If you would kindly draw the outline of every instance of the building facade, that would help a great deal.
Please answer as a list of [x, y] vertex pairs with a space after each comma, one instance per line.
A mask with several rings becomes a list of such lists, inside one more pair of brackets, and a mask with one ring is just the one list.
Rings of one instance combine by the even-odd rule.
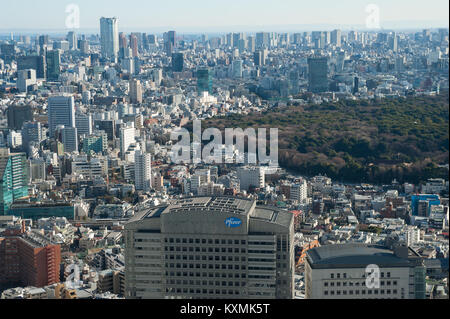
[[257, 201], [225, 197], [196, 197], [179, 200], [169, 205], [139, 212], [125, 226], [125, 282], [126, 298], [135, 299], [155, 298], [160, 299], [193, 298], [198, 299], [211, 298], [220, 299], [225, 298], [252, 299], [261, 298], [276, 299], [292, 299], [294, 294], [293, 279], [294, 275], [293, 216], [286, 212], [255, 206]]
[[[391, 249], [383, 246], [375, 245], [347, 243], [349, 244], [326, 245], [308, 250], [305, 267], [305, 279], [306, 291], [305, 298], [312, 299], [425, 299], [425, 268], [421, 257], [406, 245], [400, 245]], [[371, 265], [376, 265], [379, 270], [379, 284], [373, 285], [365, 268]]]

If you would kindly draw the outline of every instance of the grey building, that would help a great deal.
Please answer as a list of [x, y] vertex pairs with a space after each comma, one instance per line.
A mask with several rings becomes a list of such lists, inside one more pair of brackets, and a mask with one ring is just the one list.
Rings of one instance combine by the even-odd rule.
[[255, 206], [257, 201], [225, 197], [194, 197], [175, 201], [171, 204], [141, 211], [134, 216], [125, 226], [124, 232], [125, 244], [125, 273], [126, 298], [135, 299], [155, 298], [160, 299], [193, 298], [197, 299], [214, 298], [240, 298], [292, 299], [294, 295], [293, 279], [294, 275], [293, 214], [272, 208]]
[[[306, 291], [305, 298], [310, 299], [425, 299], [425, 268], [422, 259], [419, 254], [404, 244], [396, 244], [390, 248], [379, 245], [349, 243], [345, 244], [327, 245], [308, 250], [305, 266], [305, 281]], [[365, 268], [375, 264], [378, 268], [378, 284], [373, 286], [371, 280], [368, 285], [366, 281], [372, 278], [374, 274], [369, 274]]]
[[309, 87], [309, 91], [315, 93], [325, 92], [328, 91], [328, 57], [309, 57], [308, 60]]

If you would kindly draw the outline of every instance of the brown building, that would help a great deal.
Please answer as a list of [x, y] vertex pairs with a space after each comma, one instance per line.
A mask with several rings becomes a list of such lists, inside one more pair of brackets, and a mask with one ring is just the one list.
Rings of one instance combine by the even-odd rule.
[[61, 258], [61, 253], [60, 246], [51, 242], [46, 238], [40, 234], [35, 232], [25, 232], [25, 228], [23, 224], [22, 227], [15, 229], [9, 229], [4, 232], [0, 238], [0, 285], [5, 287], [28, 286], [41, 287], [53, 284], [59, 282], [59, 274]]

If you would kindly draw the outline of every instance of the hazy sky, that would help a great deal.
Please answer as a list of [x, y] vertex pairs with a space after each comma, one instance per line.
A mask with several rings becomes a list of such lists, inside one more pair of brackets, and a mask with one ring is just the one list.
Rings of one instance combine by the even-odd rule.
[[16, 30], [21, 29], [42, 30], [46, 29], [65, 30], [66, 15], [65, 11], [67, 4], [77, 4], [80, 9], [80, 29], [98, 29], [100, 16], [118, 16], [120, 29], [154, 29], [166, 27], [192, 29], [214, 30], [218, 28], [237, 26], [246, 26], [307, 25], [364, 25], [368, 14], [365, 11], [366, 6], [371, 3], [379, 5], [380, 10], [381, 26], [386, 28], [433, 27], [448, 26], [449, 0], [256, 0], [96, 0], [2, 0], [0, 6], [0, 30]]

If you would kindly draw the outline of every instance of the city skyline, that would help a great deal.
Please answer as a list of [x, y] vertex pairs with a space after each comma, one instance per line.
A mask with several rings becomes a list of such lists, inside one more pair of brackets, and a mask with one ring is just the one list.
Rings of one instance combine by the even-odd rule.
[[[208, 31], [208, 33], [238, 30], [252, 32], [269, 30], [278, 31], [287, 31], [340, 28], [345, 29], [364, 29], [368, 13], [365, 8], [371, 3], [354, 0], [349, 0], [339, 4], [329, 1], [306, 3], [289, 0], [281, 2], [249, 0], [243, 3], [232, 0], [224, 4], [216, 2], [192, 1], [185, 3], [179, 1], [171, 2], [171, 8], [166, 4], [136, 1], [105, 6], [103, 0], [92, 3], [84, 0], [74, 1], [57, 1], [51, 0], [37, 3], [24, 0], [7, 3], [3, 5], [4, 10], [0, 14], [0, 33], [19, 31], [44, 31], [63, 32], [69, 30], [66, 25], [66, 18], [71, 13], [66, 13], [67, 5], [78, 5], [80, 13], [78, 32], [98, 32], [100, 17], [118, 17], [121, 30], [126, 31], [130, 30], [160, 32], [167, 29], [176, 29], [180, 32], [192, 33]], [[432, 0], [427, 2], [398, 0], [394, 3], [384, 0], [372, 2], [380, 8], [380, 28], [385, 29], [403, 29], [448, 27], [448, 1]], [[18, 12], [21, 19], [17, 19], [17, 14], [12, 15], [7, 12]], [[404, 19], [404, 11], [408, 10], [408, 18]], [[184, 12], [191, 12], [187, 16]]]

